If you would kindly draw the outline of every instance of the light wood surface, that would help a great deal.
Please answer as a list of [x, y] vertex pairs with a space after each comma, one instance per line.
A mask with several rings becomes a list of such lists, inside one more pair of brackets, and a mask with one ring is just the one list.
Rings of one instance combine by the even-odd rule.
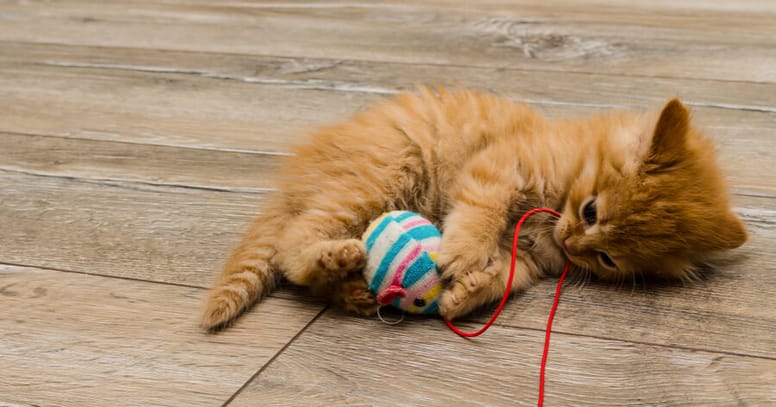
[[627, 75], [663, 76], [770, 82], [776, 80], [776, 72], [761, 67], [776, 63], [776, 48], [772, 47], [774, 7], [734, 7], [710, 9], [709, 2], [698, 3], [694, 8], [673, 8], [625, 3], [615, 7], [599, 2], [509, 2], [462, 3], [451, 0], [422, 6], [412, 2], [329, 2], [275, 3], [227, 2], [220, 7], [209, 1], [150, 1], [139, 3], [120, 1], [93, 2], [75, 0], [44, 3], [9, 4], [0, 9], [7, 13], [0, 40], [235, 53], [255, 55], [277, 55], [301, 58], [327, 58], [500, 67], [522, 67], [539, 70], [605, 72]]
[[[270, 298], [229, 330], [218, 336], [204, 336], [198, 328], [195, 311], [200, 304], [203, 289], [3, 265], [0, 269], [0, 297], [3, 301], [0, 349], [1, 359], [0, 402], [72, 406], [101, 405], [218, 405], [235, 392], [255, 373], [256, 367], [268, 362], [323, 309], [322, 305], [301, 297], [292, 299]], [[260, 335], [267, 329], [273, 330], [271, 335]]]
[[134, 183], [82, 180], [0, 172], [3, 192], [3, 205], [0, 209], [0, 254], [5, 262], [97, 274], [205, 287], [214, 279], [212, 272], [217, 269], [232, 246], [236, 244], [245, 226], [260, 206], [261, 200], [250, 194], [241, 193], [205, 191], [183, 187], [174, 188]]
[[760, 171], [764, 162], [769, 162], [776, 143], [770, 132], [776, 131], [776, 104], [767, 96], [776, 93], [776, 85], [698, 80], [676, 80], [565, 73], [437, 67], [422, 65], [306, 61], [226, 55], [217, 65], [206, 53], [141, 53], [135, 50], [49, 46], [0, 45], [1, 55], [19, 55], [19, 60], [0, 59], [0, 83], [9, 95], [0, 97], [15, 120], [6, 124], [5, 130], [20, 133], [235, 151], [283, 153], [289, 144], [304, 141], [310, 128], [348, 116], [401, 89], [411, 89], [415, 84], [438, 82], [482, 88], [534, 103], [553, 117], [579, 116], [613, 108], [657, 109], [672, 95], [679, 95], [694, 107], [695, 117], [720, 144], [722, 158], [726, 162], [733, 186], [757, 193], [776, 185], [776, 175]]
[[[776, 251], [776, 176], [772, 170], [776, 147], [776, 4], [766, 1], [486, 0], [274, 2], [186, 0], [64, 0], [43, 2], [0, 2], [0, 267], [0, 405], [120, 406], [319, 405], [534, 405], [543, 332], [556, 281], [549, 279], [511, 299], [497, 325], [479, 339], [460, 340], [435, 318], [409, 318], [397, 327], [344, 314], [285, 286], [223, 333], [207, 336], [195, 326], [201, 298], [227, 254], [272, 189], [271, 173], [291, 143], [303, 142], [311, 129], [346, 117], [393, 93], [424, 83], [470, 86], [529, 101], [552, 117], [565, 118], [616, 108], [656, 109], [671, 96], [681, 96], [718, 145], [738, 213], [745, 219], [752, 238], [745, 246], [716, 260], [704, 281], [687, 285], [634, 281], [621, 286], [567, 283], [556, 321], [548, 371], [547, 406], [646, 405], [683, 406], [776, 405]], [[468, 328], [484, 322], [491, 308], [461, 321]]]
[[[544, 336], [542, 331], [494, 327], [477, 340], [452, 339], [443, 322], [414, 318], [398, 329], [375, 321], [363, 320], [328, 312], [242, 392], [232, 404], [238, 406], [270, 405], [277, 406], [383, 405], [446, 405], [479, 406], [488, 405], [529, 406], [536, 405], [538, 374]], [[653, 405], [730, 406], [746, 400], [747, 405], [768, 405], [776, 400], [776, 390], [772, 387], [776, 377], [773, 361], [754, 357], [707, 352], [582, 336], [555, 333], [547, 373], [545, 405], [626, 406]], [[342, 339], [342, 323], [347, 323], [348, 336], [361, 339], [356, 341]]]

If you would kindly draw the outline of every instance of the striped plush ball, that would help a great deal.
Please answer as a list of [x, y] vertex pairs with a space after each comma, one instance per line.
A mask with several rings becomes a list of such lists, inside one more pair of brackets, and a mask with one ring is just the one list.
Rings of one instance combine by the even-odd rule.
[[440, 231], [427, 220], [418, 214], [405, 211], [391, 211], [374, 220], [363, 236], [368, 258], [364, 274], [370, 288], [376, 295], [377, 301], [382, 305], [391, 305], [410, 313], [423, 314], [438, 313], [438, 299], [441, 289], [440, 272], [434, 261], [438, 252], [441, 239]]

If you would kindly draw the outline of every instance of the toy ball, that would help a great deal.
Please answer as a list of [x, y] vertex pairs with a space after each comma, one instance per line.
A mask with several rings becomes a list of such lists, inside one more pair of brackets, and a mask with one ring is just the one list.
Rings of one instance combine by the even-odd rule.
[[413, 314], [433, 314], [438, 312], [438, 298], [441, 291], [441, 273], [435, 263], [441, 239], [440, 231], [430, 222], [418, 214], [406, 211], [391, 211], [374, 220], [363, 235], [367, 253], [367, 262], [364, 273], [370, 289], [374, 293], [379, 304], [392, 306]]

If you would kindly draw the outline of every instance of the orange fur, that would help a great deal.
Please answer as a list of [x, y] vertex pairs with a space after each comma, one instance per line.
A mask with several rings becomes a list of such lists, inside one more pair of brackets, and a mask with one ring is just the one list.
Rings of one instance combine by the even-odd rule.
[[[556, 222], [540, 214], [525, 224], [519, 247], [527, 252], [518, 264], [514, 290], [524, 289], [548, 272], [561, 268], [565, 250], [579, 270], [589, 270], [604, 278], [619, 279], [639, 273], [679, 278], [693, 275], [695, 265], [714, 252], [739, 246], [747, 237], [742, 224], [731, 211], [711, 143], [690, 125], [688, 111], [677, 99], [668, 103], [659, 117], [628, 112], [555, 123], [549, 122], [530, 107], [489, 94], [469, 91], [424, 88], [414, 93], [403, 93], [343, 123], [320, 130], [308, 144], [297, 147], [280, 172], [279, 189], [228, 262], [206, 300], [201, 326], [211, 329], [223, 326], [269, 291], [281, 273], [293, 283], [306, 286], [350, 310], [369, 315], [377, 306], [360, 274], [366, 257], [359, 237], [371, 220], [388, 210], [403, 209], [417, 211], [442, 228], [443, 238], [438, 261], [448, 282], [439, 309], [448, 319], [457, 317], [502, 296], [508, 271], [512, 228], [522, 213], [539, 205], [563, 211], [563, 217]], [[585, 224], [583, 207], [595, 197], [597, 222]], [[600, 254], [605, 252], [616, 267], [607, 267]]]

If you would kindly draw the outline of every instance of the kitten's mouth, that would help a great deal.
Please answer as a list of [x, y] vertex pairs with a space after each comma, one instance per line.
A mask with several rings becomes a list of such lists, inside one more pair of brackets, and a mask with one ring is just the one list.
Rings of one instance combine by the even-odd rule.
[[573, 265], [587, 269], [591, 269], [591, 267], [586, 259], [572, 254], [565, 248], [563, 244], [561, 244], [560, 247], [566, 259], [572, 263]]

